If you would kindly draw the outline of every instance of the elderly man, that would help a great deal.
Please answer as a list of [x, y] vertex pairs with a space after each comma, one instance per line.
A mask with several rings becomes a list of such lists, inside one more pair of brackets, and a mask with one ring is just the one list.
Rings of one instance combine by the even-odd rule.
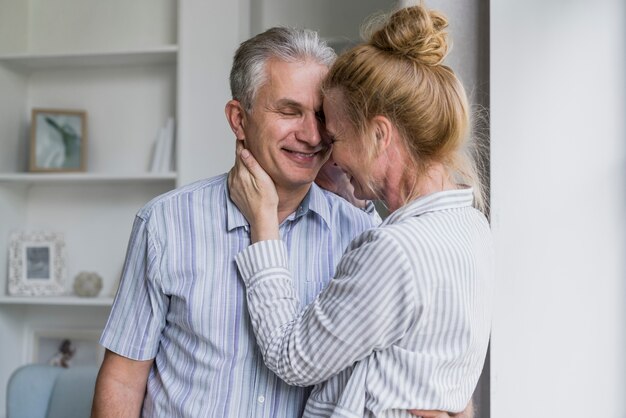
[[[133, 228], [120, 287], [101, 340], [107, 351], [98, 379], [93, 409], [93, 416], [128, 416], [247, 417], [296, 417], [300, 415], [308, 395], [308, 389], [288, 386], [266, 368], [254, 338], [247, 311], [243, 284], [239, 278], [234, 260], [235, 255], [249, 244], [249, 232], [246, 220], [230, 200], [225, 174], [183, 187], [156, 198], [138, 212]], [[313, 183], [330, 151], [321, 134], [320, 110], [322, 102], [319, 86], [336, 54], [311, 31], [273, 28], [243, 43], [236, 53], [231, 73], [232, 100], [225, 105], [227, 118], [237, 139], [243, 142], [273, 178], [280, 195], [281, 233], [290, 246], [300, 294], [304, 301], [311, 301], [333, 275], [336, 263], [351, 239], [377, 222], [377, 218]]]

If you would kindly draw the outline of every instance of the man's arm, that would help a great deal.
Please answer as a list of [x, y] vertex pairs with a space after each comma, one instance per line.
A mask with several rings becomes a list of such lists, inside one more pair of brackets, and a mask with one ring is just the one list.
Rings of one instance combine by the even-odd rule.
[[145, 393], [148, 375], [154, 360], [142, 361], [131, 360], [107, 350], [97, 378], [91, 414], [92, 418], [121, 417], [139, 417]]

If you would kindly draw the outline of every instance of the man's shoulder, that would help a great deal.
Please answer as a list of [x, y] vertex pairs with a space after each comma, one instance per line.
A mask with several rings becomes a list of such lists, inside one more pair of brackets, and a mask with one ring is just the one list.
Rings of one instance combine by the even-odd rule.
[[217, 196], [225, 191], [227, 174], [222, 174], [217, 176], [200, 180], [184, 185], [155, 197], [141, 208], [137, 215], [145, 219], [149, 218], [155, 211], [159, 211], [166, 207], [174, 207], [188, 205], [195, 201], [208, 193]]

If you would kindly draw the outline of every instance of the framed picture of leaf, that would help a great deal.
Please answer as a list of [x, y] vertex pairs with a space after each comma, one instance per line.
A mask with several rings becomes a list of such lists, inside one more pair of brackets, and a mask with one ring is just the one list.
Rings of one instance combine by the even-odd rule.
[[32, 109], [29, 171], [35, 172], [63, 172], [86, 171], [87, 125], [86, 112], [75, 110]]

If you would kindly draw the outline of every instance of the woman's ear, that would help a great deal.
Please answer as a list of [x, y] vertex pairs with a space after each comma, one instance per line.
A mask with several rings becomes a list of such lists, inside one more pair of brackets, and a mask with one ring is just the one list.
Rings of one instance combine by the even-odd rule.
[[386, 150], [392, 142], [393, 132], [394, 132], [393, 125], [390, 120], [386, 116], [378, 115], [372, 118], [370, 127], [373, 133], [374, 137], [376, 141], [376, 146], [379, 152], [382, 152]]
[[234, 99], [228, 101], [225, 107], [225, 111], [226, 117], [231, 128], [237, 140], [245, 140], [245, 117], [246, 115], [242, 105], [238, 100]]

